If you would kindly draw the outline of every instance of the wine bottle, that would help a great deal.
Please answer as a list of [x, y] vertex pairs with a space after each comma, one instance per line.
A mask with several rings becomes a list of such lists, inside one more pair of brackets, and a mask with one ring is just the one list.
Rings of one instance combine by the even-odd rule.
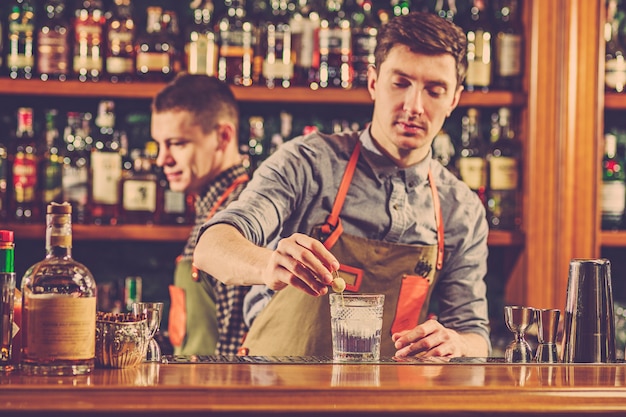
[[604, 154], [602, 162], [601, 206], [601, 218], [602, 228], [606, 230], [617, 229], [621, 228], [623, 224], [623, 218], [626, 206], [626, 174], [624, 162], [618, 155], [617, 150], [617, 136], [612, 133], [606, 133], [604, 137]]

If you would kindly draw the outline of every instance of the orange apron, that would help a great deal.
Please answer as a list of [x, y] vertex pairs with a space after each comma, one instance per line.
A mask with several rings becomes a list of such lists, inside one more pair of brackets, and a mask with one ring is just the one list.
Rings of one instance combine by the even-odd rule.
[[[181, 254], [177, 257], [174, 275], [174, 284], [169, 286], [170, 300], [170, 307], [168, 319], [168, 328], [169, 338], [176, 355], [207, 354], [205, 355], [214, 355], [218, 336], [218, 325], [216, 317], [216, 304], [213, 289], [206, 280], [198, 281], [198, 269], [192, 265], [192, 260], [183, 258]], [[248, 180], [248, 175], [241, 175], [229, 186], [211, 208], [205, 220], [212, 218], [218, 210], [239, 185]]]
[[[437, 228], [437, 245], [414, 245], [394, 243], [357, 237], [344, 233], [339, 216], [359, 157], [361, 143], [357, 142], [341, 182], [332, 210], [324, 224], [315, 228], [312, 232], [341, 262], [339, 273], [347, 282], [346, 291], [385, 294], [381, 356], [393, 356], [396, 351], [391, 336], [395, 332], [411, 329], [427, 319], [429, 303], [433, 288], [443, 264], [444, 252], [444, 232], [442, 216], [436, 185], [429, 169], [428, 177], [432, 194]], [[330, 311], [328, 296], [313, 297], [293, 287], [289, 286], [276, 292], [268, 304], [253, 322], [244, 342], [242, 352], [256, 356], [332, 356], [332, 345]]]

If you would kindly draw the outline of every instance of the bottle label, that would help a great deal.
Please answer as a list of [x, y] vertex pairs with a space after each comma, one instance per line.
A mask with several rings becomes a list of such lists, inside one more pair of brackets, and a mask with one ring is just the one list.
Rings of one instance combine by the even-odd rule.
[[45, 74], [67, 74], [69, 65], [67, 52], [68, 44], [68, 37], [67, 32], [61, 33], [54, 30], [50, 30], [46, 33], [39, 31], [37, 51], [37, 64], [39, 72]]
[[54, 201], [58, 201], [62, 194], [62, 166], [60, 162], [49, 159], [44, 165], [42, 175], [43, 175], [42, 194], [43, 202], [48, 203]]
[[135, 68], [134, 63], [132, 58], [116, 57], [108, 57], [106, 60], [106, 69], [108, 74], [129, 74], [133, 73]]
[[80, 167], [68, 165], [64, 165], [63, 170], [62, 184], [63, 186], [63, 196], [66, 201], [76, 203], [80, 206], [86, 205], [88, 200], [88, 170], [86, 166]]
[[27, 299], [26, 307], [24, 311], [27, 328], [26, 336], [27, 356], [31, 359], [44, 358], [51, 360], [84, 360], [94, 358], [95, 354], [96, 297], [74, 297], [70, 295], [58, 294], [30, 294]]
[[217, 54], [218, 50], [213, 37], [208, 35], [200, 34], [197, 39], [186, 44], [185, 49], [187, 60], [187, 68], [189, 73], [194, 74], [205, 74], [211, 76], [216, 76], [217, 58]]
[[102, 53], [103, 27], [95, 22], [79, 20], [75, 22], [75, 41], [73, 65], [74, 71], [83, 69], [88, 71], [93, 70], [101, 71], [103, 64]]
[[171, 64], [170, 63], [170, 57], [167, 53], [147, 52], [142, 53], [138, 53], [136, 59], [136, 66], [139, 72], [143, 73], [156, 72], [164, 72], [163, 69], [169, 69]]
[[186, 196], [184, 192], [178, 192], [167, 189], [164, 192], [164, 205], [163, 209], [165, 213], [172, 214], [181, 214], [185, 212], [186, 206]]
[[123, 185], [123, 191], [122, 195], [123, 203], [123, 209], [126, 211], [145, 211], [154, 213], [156, 211], [157, 191], [157, 185], [155, 181], [132, 180], [126, 180]]
[[459, 159], [459, 170], [462, 180], [473, 190], [478, 190], [484, 186], [485, 182], [485, 163], [483, 158], [475, 157], [471, 157], [467, 158], [463, 158]]
[[601, 192], [601, 209], [603, 214], [616, 215], [620, 215], [624, 213], [626, 206], [626, 183], [623, 181], [606, 181], [602, 183]]
[[626, 84], [626, 60], [624, 60], [624, 57], [620, 56], [620, 57], [608, 60], [605, 63], [605, 85], [610, 88], [619, 92], [621, 92]]
[[496, 39], [497, 61], [497, 71], [498, 75], [503, 77], [520, 75], [522, 71], [521, 65], [522, 43], [522, 36], [515, 34], [500, 33]]
[[92, 179], [92, 194], [93, 202], [99, 204], [106, 204], [113, 205], [118, 204], [119, 198], [118, 187], [122, 172], [122, 165], [121, 154], [114, 152], [104, 152], [96, 151], [91, 153]]
[[491, 190], [513, 190], [517, 188], [518, 184], [518, 165], [516, 159], [509, 157], [491, 157], [489, 164], [490, 172], [489, 185]]
[[20, 152], [16, 154], [13, 165], [13, 175], [14, 197], [17, 202], [30, 202], [34, 201], [36, 196], [37, 174], [37, 165], [35, 157], [33, 154]]

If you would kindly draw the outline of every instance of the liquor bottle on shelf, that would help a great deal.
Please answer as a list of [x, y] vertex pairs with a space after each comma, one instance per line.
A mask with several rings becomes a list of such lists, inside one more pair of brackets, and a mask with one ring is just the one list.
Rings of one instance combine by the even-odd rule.
[[95, 122], [97, 128], [94, 135], [94, 142], [90, 157], [90, 165], [91, 179], [89, 189], [89, 210], [91, 222], [100, 225], [105, 224], [116, 225], [119, 218], [119, 185], [122, 174], [122, 156], [120, 152], [120, 132], [115, 130], [115, 123], [114, 102], [110, 100], [102, 100], [99, 104], [98, 112]]
[[189, 7], [193, 10], [193, 18], [191, 24], [188, 26], [185, 45], [186, 66], [187, 70], [190, 74], [205, 74], [211, 76], [217, 75], [218, 41], [214, 28], [214, 4], [212, 0], [196, 0], [191, 2]]
[[353, 86], [358, 87], [367, 87], [368, 68], [376, 63], [374, 54], [376, 45], [376, 38], [380, 24], [374, 17], [373, 4], [372, 0], [355, 0], [354, 8], [351, 15], [352, 27], [352, 62], [354, 73], [353, 82]]
[[132, 12], [131, 0], [114, 0], [111, 10], [105, 14], [106, 24], [106, 32], [107, 42], [105, 48], [105, 59], [106, 75], [109, 80], [113, 82], [129, 82], [134, 78], [135, 70], [135, 39], [136, 27]]
[[456, 165], [455, 149], [454, 144], [450, 136], [443, 128], [435, 137], [432, 144], [433, 158], [437, 160], [446, 168], [458, 177], [459, 175]]
[[318, 31], [319, 53], [319, 60], [318, 85], [321, 88], [334, 87], [348, 89], [352, 87], [353, 72], [352, 61], [352, 29], [348, 18], [343, 7], [343, 0], [326, 0], [326, 7], [321, 17], [320, 24]]
[[6, 62], [9, 77], [13, 79], [20, 78], [30, 79], [33, 75], [35, 60], [35, 50], [34, 46], [36, 10], [35, 3], [31, 0], [12, 0], [8, 11], [7, 40], [8, 40], [6, 48], [7, 51]]
[[104, 45], [105, 39], [104, 34], [105, 22], [104, 11], [102, 5], [102, 0], [79, 0], [74, 12], [74, 19], [73, 23], [74, 31], [73, 57], [72, 61], [73, 75], [80, 81], [98, 81], [102, 78], [104, 54]]
[[247, 147], [250, 160], [250, 168], [252, 172], [267, 156], [269, 151], [269, 147], [267, 142], [264, 123], [265, 123], [264, 118], [260, 116], [251, 116], [249, 119], [249, 134], [248, 145]]
[[620, 21], [624, 19], [624, 13], [618, 9], [618, 0], [608, 0], [607, 5], [607, 16], [604, 29], [605, 49], [605, 69], [604, 82], [606, 91], [623, 92], [626, 85], [626, 66], [625, 51], [619, 35]]
[[253, 24], [246, 16], [245, 0], [225, 0], [225, 4], [227, 8], [226, 13], [219, 21], [217, 25], [219, 32], [220, 43], [218, 63], [218, 78], [230, 84], [241, 86], [248, 86], [252, 85], [254, 53], [256, 40], [254, 36], [255, 28]]
[[63, 158], [59, 142], [60, 134], [57, 125], [57, 119], [58, 111], [55, 109], [48, 109], [45, 114], [46, 124], [44, 136], [44, 145], [39, 163], [39, 167], [38, 171], [40, 176], [39, 182], [40, 186], [40, 205], [44, 210], [50, 202], [62, 202], [63, 195], [62, 180]]
[[16, 221], [30, 223], [39, 221], [40, 217], [40, 212], [37, 196], [38, 182], [38, 173], [37, 175], [38, 163], [37, 146], [33, 126], [33, 108], [22, 107], [17, 110], [17, 127], [16, 131], [12, 165], [12, 199], [13, 203], [12, 218]]
[[[120, 201], [121, 205], [120, 210], [121, 222], [128, 224], [153, 224], [157, 222], [159, 212], [157, 211], [160, 198], [159, 194], [160, 190], [158, 182], [158, 177], [154, 171], [152, 161], [140, 150], [136, 149], [131, 152], [133, 160], [133, 170], [125, 173], [121, 180], [120, 187]], [[151, 153], [150, 148], [154, 142], [150, 141], [145, 144], [148, 149], [148, 153]]]
[[476, 192], [483, 203], [485, 203], [486, 181], [486, 164], [485, 159], [486, 153], [485, 148], [486, 144], [481, 132], [479, 117], [479, 111], [475, 108], [468, 108], [467, 113], [462, 119], [461, 145], [457, 161], [460, 177], [472, 190]]
[[161, 21], [162, 25], [162, 31], [168, 44], [171, 64], [171, 73], [165, 78], [169, 79], [173, 78], [176, 74], [182, 70], [184, 59], [184, 43], [181, 37], [178, 16], [176, 12], [172, 10], [163, 10]]
[[618, 156], [617, 149], [617, 136], [611, 132], [604, 135], [604, 154], [602, 164], [601, 205], [601, 217], [602, 229], [609, 230], [622, 228], [623, 224], [623, 220], [626, 204], [626, 174], [624, 160]]
[[473, 0], [473, 1], [467, 21], [464, 26], [466, 31], [468, 67], [465, 82], [465, 88], [469, 91], [488, 91], [491, 87], [492, 82], [493, 40], [493, 31], [491, 22], [486, 5], [486, 0]]
[[147, 8], [147, 16], [146, 31], [142, 34], [138, 36], [135, 48], [136, 52], [136, 61], [135, 70], [137, 78], [142, 81], [162, 82], [170, 79], [175, 75], [174, 70], [173, 54], [175, 53], [175, 48], [162, 26], [163, 9], [160, 7], [152, 6]]
[[70, 202], [72, 206], [72, 219], [74, 223], [85, 223], [86, 219], [89, 189], [89, 162], [88, 143], [90, 132], [85, 129], [86, 125], [82, 123], [84, 119], [88, 121], [92, 118], [89, 114], [82, 114], [78, 112], [67, 112], [67, 124], [64, 130], [63, 136], [65, 145], [64, 156], [64, 162], [62, 172], [62, 179], [63, 197], [64, 201]]
[[518, 229], [521, 223], [520, 206], [521, 191], [519, 185], [522, 147], [520, 142], [515, 136], [511, 121], [511, 112], [509, 108], [502, 107], [492, 117], [491, 142], [487, 157], [488, 167], [487, 206], [487, 217], [490, 227], [494, 229], [511, 230]]
[[494, 77], [493, 84], [495, 88], [513, 91], [519, 91], [522, 87], [523, 67], [522, 63], [523, 49], [523, 30], [519, 8], [518, 0], [493, 0], [495, 20], [495, 46]]
[[9, 149], [5, 143], [0, 142], [0, 221], [6, 221], [9, 216], [9, 179], [10, 181], [9, 172], [10, 168], [9, 163]]
[[273, 88], [279, 86], [286, 88], [290, 87], [294, 74], [294, 64], [292, 60], [292, 37], [291, 28], [289, 24], [288, 5], [287, 0], [270, 0], [271, 14], [271, 18], [264, 24], [264, 30], [260, 32], [263, 38], [259, 44], [263, 45], [262, 68], [262, 76], [268, 88]]
[[23, 353], [21, 371], [29, 375], [78, 375], [91, 373], [95, 363], [96, 287], [95, 279], [87, 267], [72, 257], [72, 206], [68, 203], [52, 203], [46, 208], [46, 257], [28, 268], [22, 279], [23, 319]]
[[391, 0], [391, 8], [392, 14], [393, 16], [397, 16], [406, 15], [410, 13], [411, 9], [411, 4], [410, 0]]
[[316, 80], [316, 70], [319, 66], [319, 46], [315, 40], [315, 34], [320, 22], [320, 17], [318, 12], [311, 0], [297, 0], [295, 9], [291, 16], [289, 23], [292, 35], [292, 48], [294, 59], [294, 76], [293, 85], [303, 86], [307, 86]]
[[45, 14], [42, 17], [42, 22], [37, 31], [36, 62], [36, 70], [42, 80], [53, 79], [63, 81], [67, 79], [71, 68], [69, 57], [70, 45], [70, 32], [71, 26], [69, 21], [66, 17], [66, 0], [47, 0], [44, 5], [44, 10]]

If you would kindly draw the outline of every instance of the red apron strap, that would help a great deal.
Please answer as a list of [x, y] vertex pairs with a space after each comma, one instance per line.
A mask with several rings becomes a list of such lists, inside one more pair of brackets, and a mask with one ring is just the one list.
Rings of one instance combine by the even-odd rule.
[[357, 141], [346, 168], [335, 199], [332, 210], [325, 222], [321, 227], [321, 231], [326, 238], [323, 241], [325, 247], [329, 249], [334, 245], [343, 231], [339, 216], [343, 206], [353, 175], [355, 171], [361, 147], [361, 142]]
[[430, 185], [433, 198], [433, 203], [435, 215], [435, 219], [437, 228], [437, 233], [438, 249], [436, 269], [441, 270], [443, 265], [444, 255], [444, 231], [443, 218], [441, 206], [438, 193], [431, 170], [429, 167], [428, 176]]

